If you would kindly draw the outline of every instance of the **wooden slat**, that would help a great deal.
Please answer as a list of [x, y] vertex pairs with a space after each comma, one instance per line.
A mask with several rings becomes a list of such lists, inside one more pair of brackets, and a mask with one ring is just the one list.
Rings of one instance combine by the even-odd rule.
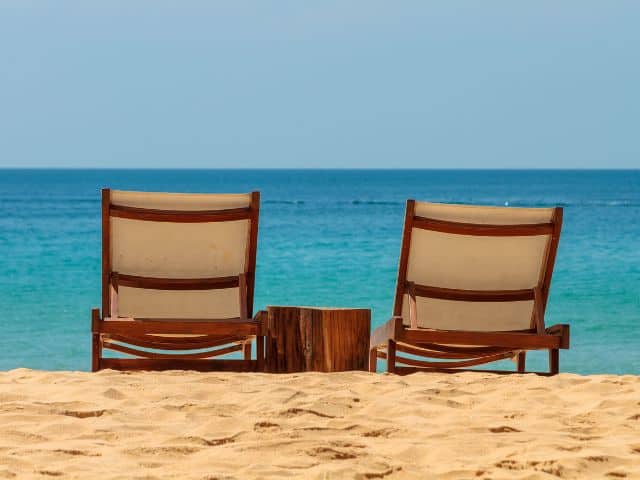
[[415, 206], [415, 200], [408, 199], [406, 203], [405, 219], [403, 229], [401, 248], [399, 261], [393, 312], [393, 316], [401, 316], [402, 312], [403, 296], [405, 292], [405, 285], [407, 278], [408, 261], [411, 242], [411, 236], [413, 225]]
[[411, 328], [418, 328], [417, 311], [416, 291], [414, 282], [407, 282], [407, 287], [406, 289], [409, 296], [408, 300], [409, 306], [409, 310], [410, 324]]
[[189, 320], [154, 319], [123, 319], [113, 320], [107, 319], [98, 323], [99, 333], [105, 333], [138, 336], [153, 334], [194, 334], [217, 335], [221, 336], [228, 335], [247, 336], [258, 334], [259, 324], [250, 320], [236, 319], [212, 320], [207, 319]]
[[110, 310], [108, 316], [114, 318], [118, 316], [118, 302], [119, 298], [118, 293], [118, 285], [111, 280], [109, 291], [109, 304]]
[[428, 351], [466, 355], [468, 357], [502, 353], [510, 349], [500, 347], [486, 346], [475, 347], [473, 346], [464, 346], [442, 345], [431, 343], [420, 342], [417, 347], [420, 350], [424, 349]]
[[244, 340], [247, 337], [235, 336], [227, 336], [223, 337], [217, 336], [187, 337], [159, 337], [150, 335], [145, 337], [136, 337], [129, 335], [104, 334], [106, 339], [122, 343], [133, 345], [140, 347], [164, 350], [189, 350], [210, 348]]
[[546, 309], [552, 276], [555, 265], [555, 261], [561, 233], [563, 220], [563, 207], [555, 207], [552, 218], [554, 227], [552, 236], [550, 240], [546, 257], [546, 263], [544, 269], [544, 274], [541, 283], [541, 291], [543, 299], [543, 313]]
[[240, 274], [238, 278], [238, 286], [239, 288], [238, 295], [240, 318], [248, 318], [247, 301], [247, 283], [245, 274]]
[[[422, 372], [443, 373], [458, 373], [465, 372], [488, 373], [502, 375], [513, 374], [517, 374], [522, 372], [503, 370], [471, 369], [435, 368], [405, 367], [407, 366], [396, 366], [396, 374], [401, 375], [405, 375]], [[540, 376], [552, 376], [553, 374], [546, 372], [529, 371], [528, 374], [534, 374]]]
[[469, 360], [455, 361], [432, 362], [408, 358], [406, 357], [396, 356], [396, 363], [400, 363], [408, 365], [431, 368], [455, 368], [468, 367], [492, 362], [513, 357], [513, 352], [508, 352], [500, 354], [484, 356]]
[[462, 359], [475, 358], [487, 355], [505, 353], [511, 351], [511, 350], [503, 348], [488, 348], [487, 351], [478, 351], [478, 349], [461, 349], [461, 351], [455, 352], [448, 352], [417, 347], [399, 343], [397, 346], [397, 350], [409, 354], [434, 358], [449, 359]]
[[536, 287], [534, 290], [534, 302], [533, 311], [534, 327], [538, 334], [545, 334], [544, 313], [544, 300], [541, 293], [540, 289]]
[[242, 344], [237, 344], [215, 350], [210, 350], [203, 352], [192, 353], [172, 354], [152, 352], [145, 351], [129, 347], [129, 346], [111, 342], [107, 340], [103, 342], [103, 348], [143, 358], [164, 359], [201, 359], [214, 357], [242, 350], [243, 346]]
[[[416, 296], [423, 297], [456, 301], [479, 302], [496, 302], [525, 301], [534, 299], [534, 289], [506, 290], [473, 290], [453, 289], [422, 285], [413, 284], [413, 289]], [[410, 282], [407, 282], [407, 292], [411, 287]]]
[[235, 371], [248, 372], [255, 371], [257, 362], [254, 360], [188, 359], [127, 359], [103, 358], [101, 361], [101, 367], [105, 369], [126, 370], [184, 370], [207, 371]]
[[413, 227], [421, 229], [445, 233], [472, 236], [495, 236], [499, 237], [508, 236], [528, 236], [551, 235], [554, 231], [554, 223], [530, 224], [508, 225], [500, 225], [478, 224], [455, 222], [434, 219], [425, 217], [415, 216], [413, 220]]
[[524, 333], [498, 332], [449, 331], [418, 329], [404, 329], [401, 334], [398, 340], [405, 343], [414, 344], [429, 343], [463, 345], [471, 345], [503, 347], [518, 349], [535, 349], [560, 348], [560, 337], [553, 335], [543, 335]]
[[396, 361], [396, 349], [397, 343], [393, 340], [389, 339], [387, 343], [387, 349], [386, 353], [387, 363], [387, 373], [395, 373]]
[[204, 223], [242, 220], [251, 218], [252, 212], [250, 208], [239, 208], [220, 210], [202, 210], [198, 211], [180, 210], [168, 210], [150, 209], [118, 205], [110, 205], [110, 216], [115, 217], [144, 221], [182, 223]]
[[260, 191], [252, 191], [251, 196], [250, 208], [251, 214], [249, 228], [247, 234], [248, 235], [245, 254], [245, 263], [244, 267], [247, 284], [246, 305], [247, 303], [247, 317], [253, 317], [253, 306], [255, 286], [255, 280], [256, 262], [258, 242], [259, 219], [260, 203]]
[[203, 278], [170, 278], [146, 277], [124, 274], [113, 272], [111, 277], [114, 284], [116, 285], [134, 288], [165, 290], [206, 290], [235, 288], [239, 286], [239, 280], [238, 276]]
[[102, 227], [102, 253], [101, 258], [102, 294], [102, 315], [105, 316], [111, 312], [110, 299], [110, 286], [111, 264], [111, 248], [110, 244], [111, 240], [110, 217], [110, 189], [104, 188], [101, 193]]
[[[513, 357], [513, 351], [509, 350], [502, 350], [499, 354], [489, 355], [467, 355], [451, 353], [447, 353], [432, 351], [424, 351], [421, 349], [415, 349], [409, 348], [405, 345], [397, 343], [396, 346], [396, 350], [401, 352], [428, 358], [457, 359], [474, 359], [485, 358], [496, 355], [506, 355], [505, 359]], [[446, 365], [449, 365], [453, 362], [429, 362], [425, 360], [414, 359], [405, 357], [396, 356], [397, 362], [404, 363], [415, 366], [428, 366], [427, 363], [433, 363], [439, 367], [437, 368], [445, 368]], [[384, 349], [378, 349], [377, 354], [378, 358], [386, 359], [387, 355]], [[401, 362], [400, 358], [408, 360], [408, 362]], [[479, 362], [483, 364], [487, 362]]]

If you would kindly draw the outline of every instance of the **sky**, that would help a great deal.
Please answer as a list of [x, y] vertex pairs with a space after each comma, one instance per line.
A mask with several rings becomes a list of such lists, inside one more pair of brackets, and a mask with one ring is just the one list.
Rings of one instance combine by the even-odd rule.
[[405, 1], [241, 1], [58, 1], [0, 0], [0, 167], [309, 168], [640, 168], [640, 1], [479, 0]]

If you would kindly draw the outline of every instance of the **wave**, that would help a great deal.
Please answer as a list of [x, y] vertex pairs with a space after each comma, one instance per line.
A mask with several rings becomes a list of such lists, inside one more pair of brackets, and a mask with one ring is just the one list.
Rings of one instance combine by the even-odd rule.
[[557, 202], [535, 201], [513, 200], [515, 201], [506, 201], [503, 203], [494, 203], [499, 206], [526, 207], [540, 207], [545, 208], [556, 207], [556, 206], [569, 208], [570, 207], [640, 207], [640, 202], [635, 201], [619, 200], [608, 201], [606, 200], [581, 201], [575, 202]]
[[[429, 201], [451, 204], [470, 205], [487, 205], [521, 207], [533, 207], [548, 208], [558, 206], [567, 208], [574, 207], [602, 207], [635, 208], [640, 207], [640, 201], [623, 199], [619, 200], [593, 200], [556, 202], [552, 201], [519, 199], [509, 200], [499, 200], [495, 198], [486, 198], [461, 201], [448, 198], [436, 198]], [[22, 205], [33, 208], [50, 206], [70, 208], [83, 208], [90, 205], [99, 205], [101, 201], [99, 197], [53, 196], [12, 196], [0, 197], [0, 207], [7, 206]], [[343, 200], [320, 198], [316, 201], [271, 199], [265, 199], [261, 202], [266, 205], [303, 205], [308, 204], [341, 205], [345, 204], [371, 206], [404, 206], [406, 201], [366, 200], [361, 199]]]
[[94, 198], [92, 197], [73, 197], [49, 195], [51, 196], [7, 196], [0, 198], [0, 203], [13, 204], [38, 203], [57, 204], [62, 202], [76, 204], [98, 204], [102, 201], [99, 195]]
[[356, 205], [402, 205], [405, 203], [403, 202], [385, 201], [363, 200], [355, 199], [350, 202], [351, 204]]
[[265, 200], [261, 203], [266, 204], [274, 204], [293, 205], [298, 205], [305, 204], [305, 201], [301, 200]]

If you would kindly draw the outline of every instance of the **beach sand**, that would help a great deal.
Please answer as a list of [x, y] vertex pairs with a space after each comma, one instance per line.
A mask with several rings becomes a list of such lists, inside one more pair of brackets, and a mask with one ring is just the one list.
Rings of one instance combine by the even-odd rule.
[[407, 377], [362, 373], [274, 375], [178, 372], [124, 374], [111, 371], [97, 373], [49, 372], [21, 369], [0, 373], [0, 478], [138, 478], [143, 479], [348, 478], [472, 478], [476, 479], [551, 478], [640, 478], [640, 376], [583, 376], [564, 374], [548, 379], [531, 375], [497, 376], [479, 373], [445, 374], [419, 374]]

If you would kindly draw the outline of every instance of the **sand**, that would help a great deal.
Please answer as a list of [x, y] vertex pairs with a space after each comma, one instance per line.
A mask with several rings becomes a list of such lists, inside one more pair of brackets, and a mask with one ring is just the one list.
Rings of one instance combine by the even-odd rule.
[[456, 478], [492, 479], [537, 478], [640, 478], [640, 376], [583, 376], [564, 374], [549, 379], [531, 375], [499, 376], [477, 373], [447, 374], [419, 374], [407, 377], [362, 373], [277, 375], [251, 374], [212, 374], [188, 372], [126, 373], [107, 371], [98, 373], [46, 372], [22, 369], [0, 373], [0, 478], [163, 478], [192, 479], [301, 478], [335, 479]]

